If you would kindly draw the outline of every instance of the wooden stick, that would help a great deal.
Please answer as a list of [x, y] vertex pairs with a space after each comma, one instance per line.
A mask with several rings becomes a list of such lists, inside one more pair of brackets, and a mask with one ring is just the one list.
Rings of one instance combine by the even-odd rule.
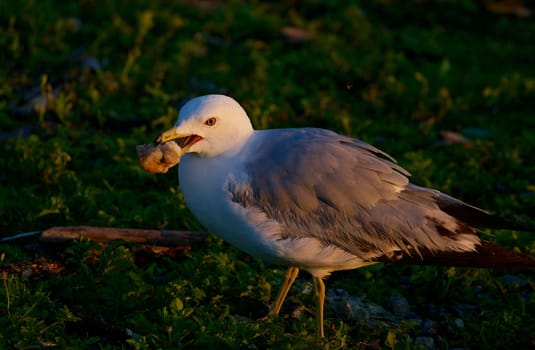
[[106, 242], [116, 240], [122, 240], [135, 243], [144, 244], [151, 244], [160, 246], [173, 247], [184, 245], [197, 245], [205, 239], [206, 233], [201, 232], [166, 230], [134, 229], [130, 228], [95, 227], [91, 226], [70, 226], [68, 227], [54, 227], [43, 231], [39, 239], [42, 243], [57, 243], [84, 238], [92, 241], [101, 242]]

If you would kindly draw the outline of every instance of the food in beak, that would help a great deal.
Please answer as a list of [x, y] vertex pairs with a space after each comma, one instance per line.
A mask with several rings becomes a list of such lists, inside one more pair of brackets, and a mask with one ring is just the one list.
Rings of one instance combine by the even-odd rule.
[[181, 148], [174, 140], [163, 144], [154, 145], [152, 144], [138, 145], [136, 149], [140, 165], [147, 171], [154, 174], [159, 173], [167, 173], [168, 170], [179, 163], [181, 154]]

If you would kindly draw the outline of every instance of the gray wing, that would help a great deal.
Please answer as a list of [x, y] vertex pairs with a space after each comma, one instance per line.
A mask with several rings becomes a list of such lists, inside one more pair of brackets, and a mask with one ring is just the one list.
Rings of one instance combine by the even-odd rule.
[[471, 251], [479, 242], [474, 229], [454, 217], [441, 208], [443, 202], [453, 209], [464, 205], [483, 215], [487, 213], [437, 191], [412, 185], [408, 180], [409, 173], [397, 164], [393, 158], [376, 148], [361, 141], [342, 136], [327, 130], [306, 128], [271, 130], [260, 132], [252, 148], [248, 149], [249, 160], [244, 164], [242, 181], [231, 181], [228, 188], [233, 201], [245, 207], [254, 207], [263, 211], [268, 217], [282, 224], [283, 230], [280, 239], [314, 237], [326, 245], [334, 245], [360, 257], [367, 258], [402, 250], [410, 254], [422, 249], [429, 251]]

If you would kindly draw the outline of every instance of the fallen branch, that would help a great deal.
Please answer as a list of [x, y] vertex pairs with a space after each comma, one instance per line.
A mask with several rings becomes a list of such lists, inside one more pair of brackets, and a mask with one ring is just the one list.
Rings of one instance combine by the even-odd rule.
[[40, 243], [61, 243], [76, 240], [82, 238], [92, 241], [99, 242], [107, 242], [117, 240], [121, 240], [138, 244], [146, 244], [167, 247], [190, 246], [197, 245], [205, 239], [206, 233], [200, 232], [169, 230], [159, 230], [105, 227], [81, 226], [67, 226], [65, 227], [55, 227], [42, 231], [36, 231], [14, 235], [0, 239], [0, 243], [5, 243], [34, 238], [39, 238]]
[[73, 227], [53, 227], [42, 232], [39, 238], [40, 242], [47, 243], [59, 243], [83, 238], [89, 240], [97, 242], [107, 242], [115, 240], [122, 240], [129, 242], [140, 244], [148, 244], [167, 247], [188, 246], [196, 245], [205, 239], [206, 233], [199, 232], [168, 230], [158, 230], [142, 229], [120, 228], [84, 226], [75, 226]]

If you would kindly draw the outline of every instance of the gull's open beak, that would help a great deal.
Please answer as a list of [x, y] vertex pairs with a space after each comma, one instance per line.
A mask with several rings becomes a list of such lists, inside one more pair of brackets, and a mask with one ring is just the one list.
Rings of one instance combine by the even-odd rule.
[[199, 141], [203, 139], [202, 137], [194, 134], [188, 133], [177, 133], [177, 129], [178, 128], [174, 127], [160, 134], [153, 142], [156, 144], [163, 144], [170, 141], [176, 140], [177, 144], [182, 148], [181, 154], [187, 153], [190, 146]]

